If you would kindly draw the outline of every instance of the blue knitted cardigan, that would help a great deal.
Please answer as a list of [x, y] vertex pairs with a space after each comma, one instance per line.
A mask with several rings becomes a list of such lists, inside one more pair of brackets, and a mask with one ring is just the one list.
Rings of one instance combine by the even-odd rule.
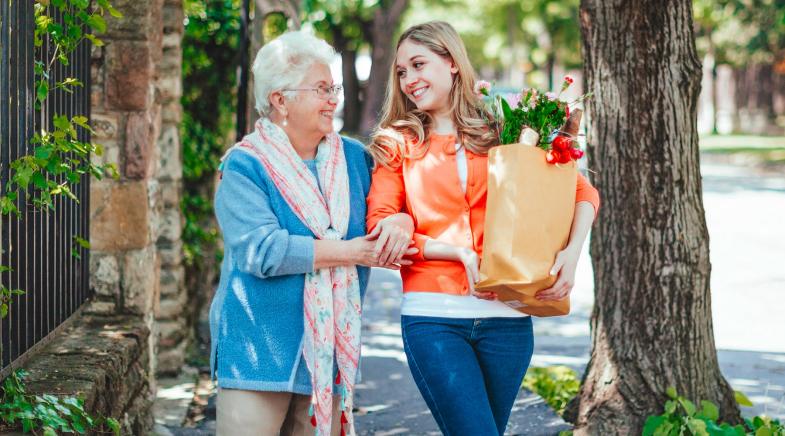
[[[211, 372], [219, 387], [226, 388], [311, 394], [310, 374], [302, 357], [303, 323], [303, 290], [305, 273], [313, 271], [314, 255], [314, 236], [292, 211], [256, 157], [236, 149], [223, 162], [223, 174], [215, 195], [214, 208], [223, 235], [224, 253], [219, 284], [210, 308], [211, 354]], [[369, 192], [372, 161], [360, 142], [342, 137], [350, 185], [350, 218], [346, 239], [365, 235], [366, 198]], [[368, 284], [369, 268], [357, 267], [362, 297]]]

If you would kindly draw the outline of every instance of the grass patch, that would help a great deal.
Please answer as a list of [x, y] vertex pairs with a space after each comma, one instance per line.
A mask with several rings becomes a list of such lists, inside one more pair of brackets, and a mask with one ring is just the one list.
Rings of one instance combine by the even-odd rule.
[[730, 153], [737, 153], [741, 152], [752, 153], [762, 151], [770, 151], [785, 150], [785, 137], [781, 136], [764, 136], [742, 135], [709, 135], [700, 137], [699, 143], [701, 152]]
[[546, 403], [556, 411], [561, 416], [570, 400], [579, 392], [580, 386], [580, 381], [576, 372], [570, 368], [565, 366], [551, 366], [547, 367], [530, 367], [525, 376], [522, 385], [526, 388], [542, 397]]

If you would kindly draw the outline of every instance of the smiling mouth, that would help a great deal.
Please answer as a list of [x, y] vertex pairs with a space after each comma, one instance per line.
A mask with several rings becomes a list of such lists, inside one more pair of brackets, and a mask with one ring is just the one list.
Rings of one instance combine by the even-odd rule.
[[423, 95], [429, 88], [428, 86], [420, 88], [419, 88], [410, 93], [410, 94], [413, 98], [417, 99]]
[[334, 115], [334, 112], [330, 111], [323, 111], [319, 113], [322, 116], [331, 119], [333, 119]]

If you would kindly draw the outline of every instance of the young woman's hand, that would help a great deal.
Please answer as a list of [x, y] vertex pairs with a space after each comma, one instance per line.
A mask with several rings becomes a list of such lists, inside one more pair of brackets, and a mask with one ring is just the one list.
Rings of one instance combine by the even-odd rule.
[[535, 296], [538, 300], [548, 301], [557, 300], [561, 300], [569, 295], [574, 285], [578, 260], [580, 256], [580, 250], [568, 247], [557, 254], [554, 264], [549, 274], [553, 276], [558, 275], [558, 278], [552, 287], [537, 292]]
[[463, 264], [465, 268], [468, 281], [470, 294], [480, 299], [493, 300], [497, 298], [496, 294], [492, 292], [483, 292], [475, 290], [475, 285], [480, 281], [479, 270], [480, 258], [474, 250], [466, 248], [456, 248], [458, 258]]
[[375, 240], [375, 250], [377, 254], [376, 262], [380, 266], [384, 266], [396, 264], [401, 265], [404, 256], [413, 254], [409, 248], [412, 243], [412, 237], [414, 230], [414, 224], [412, 219], [408, 214], [398, 213], [387, 217], [379, 221], [371, 233], [366, 236], [369, 240]]

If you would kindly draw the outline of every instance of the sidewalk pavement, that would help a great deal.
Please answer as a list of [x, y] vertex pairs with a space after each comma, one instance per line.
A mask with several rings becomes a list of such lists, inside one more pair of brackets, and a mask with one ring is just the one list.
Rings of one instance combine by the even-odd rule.
[[[745, 393], [756, 406], [742, 409], [743, 416], [765, 414], [785, 421], [785, 323], [783, 299], [785, 288], [785, 271], [782, 267], [782, 255], [785, 251], [785, 177], [781, 174], [756, 174], [746, 168], [703, 161], [702, 169], [706, 215], [711, 238], [713, 323], [721, 370], [733, 387]], [[357, 428], [360, 435], [417, 435], [438, 434], [438, 429], [418, 391], [408, 370], [400, 336], [399, 316], [400, 298], [400, 280], [396, 272], [375, 269], [364, 307], [363, 355], [362, 362], [363, 382], [357, 386]], [[535, 319], [535, 350], [531, 366], [567, 365], [582, 374], [590, 354], [589, 319], [593, 298], [593, 280], [587, 248], [578, 267], [576, 288], [572, 292], [573, 313], [566, 317]], [[181, 423], [189, 386], [174, 380], [162, 380], [156, 414], [159, 434], [190, 435], [214, 435], [215, 421], [214, 394], [200, 397], [208, 403], [196, 428], [182, 428]], [[536, 395], [521, 389], [511, 418], [508, 434], [553, 435], [569, 427]], [[202, 380], [201, 389], [210, 393], [212, 386]], [[197, 388], [192, 376], [192, 390]]]

